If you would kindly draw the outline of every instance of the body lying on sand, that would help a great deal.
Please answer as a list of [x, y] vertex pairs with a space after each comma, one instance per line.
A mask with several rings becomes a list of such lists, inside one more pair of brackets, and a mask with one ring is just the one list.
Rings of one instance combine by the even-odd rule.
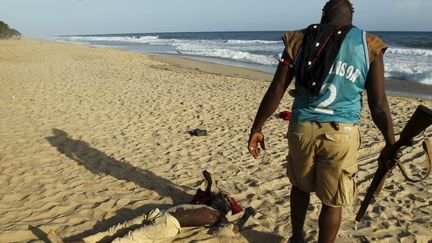
[[205, 191], [198, 189], [190, 204], [179, 205], [162, 211], [158, 209], [152, 210], [149, 214], [138, 217], [112, 227], [108, 231], [98, 233], [78, 240], [64, 240], [52, 229], [48, 234], [48, 239], [54, 243], [79, 243], [102, 242], [130, 243], [137, 242], [156, 242], [174, 239], [181, 229], [181, 227], [188, 227], [211, 226], [219, 228], [231, 225], [234, 233], [238, 233], [243, 227], [249, 218], [255, 214], [255, 210], [251, 207], [246, 208], [242, 217], [234, 224], [229, 223], [226, 216], [230, 211], [235, 214], [242, 210], [231, 196], [224, 191], [220, 191], [216, 193], [211, 191], [212, 183], [212, 177], [208, 171], [202, 171], [207, 185]]

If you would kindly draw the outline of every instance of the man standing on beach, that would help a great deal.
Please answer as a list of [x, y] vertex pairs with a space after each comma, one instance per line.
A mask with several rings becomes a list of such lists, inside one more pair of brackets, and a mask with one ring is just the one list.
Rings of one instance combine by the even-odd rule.
[[293, 77], [296, 78], [295, 89], [291, 94], [295, 97], [292, 109], [292, 115], [287, 135], [289, 148], [287, 159], [287, 174], [292, 184], [290, 203], [291, 209], [292, 235], [289, 242], [304, 242], [303, 228], [311, 192], [315, 192], [322, 204], [319, 220], [319, 242], [334, 242], [338, 233], [341, 221], [342, 207], [352, 205], [355, 197], [355, 183], [354, 178], [357, 171], [357, 151], [360, 146], [359, 122], [362, 105], [362, 93], [366, 88], [369, 107], [373, 120], [383, 135], [386, 145], [383, 151], [395, 142], [392, 120], [384, 88], [384, 73], [383, 54], [387, 47], [381, 40], [351, 25], [354, 9], [348, 0], [329, 0], [324, 7], [321, 23], [309, 26], [307, 29], [285, 33], [282, 38], [286, 45], [273, 80], [261, 103], [251, 130], [248, 146], [250, 153], [257, 159], [260, 149], [265, 149], [262, 128], [265, 122], [276, 110]]

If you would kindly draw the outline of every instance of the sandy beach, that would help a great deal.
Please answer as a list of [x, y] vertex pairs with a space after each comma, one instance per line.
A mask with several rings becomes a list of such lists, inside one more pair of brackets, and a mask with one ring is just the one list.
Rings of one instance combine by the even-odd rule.
[[[223, 230], [214, 234], [210, 228], [185, 228], [174, 242], [286, 242], [291, 233], [289, 204], [291, 184], [285, 174], [285, 158], [288, 152], [285, 136], [289, 123], [274, 116], [266, 123], [264, 130], [267, 141], [267, 154], [258, 160], [252, 158], [246, 148], [249, 130], [262, 97], [268, 87], [271, 75], [257, 71], [195, 61], [168, 56], [149, 56], [120, 50], [97, 48], [29, 39], [0, 42], [0, 242], [44, 242], [47, 232], [52, 229], [69, 239], [78, 239], [106, 229], [115, 224], [148, 212], [155, 207], [166, 208], [173, 204], [188, 203], [203, 179], [200, 171], [209, 170], [221, 186], [231, 193], [243, 207], [252, 206], [258, 211], [255, 217], [249, 220], [244, 231], [238, 236]], [[344, 209], [343, 223], [336, 242], [432, 242], [432, 179], [417, 183], [407, 182], [396, 168], [375, 203], [371, 205], [362, 222], [356, 225], [354, 218], [360, 204]], [[359, 199], [363, 198], [377, 165], [376, 159], [384, 143], [378, 130], [373, 124], [365, 102], [361, 125], [362, 145], [359, 154], [360, 171], [357, 176]], [[391, 95], [389, 99], [397, 134], [420, 103], [432, 109], [432, 101], [420, 98], [410, 98]], [[308, 242], [316, 242], [318, 234], [318, 214], [321, 206], [318, 198], [312, 196], [305, 227]], [[420, 147], [421, 137], [417, 137], [414, 147], [405, 149], [401, 160], [410, 162], [408, 167], [414, 174], [423, 169], [424, 153]], [[187, 131], [195, 128], [206, 129], [209, 136], [197, 137], [190, 136]], [[432, 94], [432, 86], [410, 86], [413, 92]], [[277, 111], [288, 110], [293, 100], [287, 94]], [[425, 135], [431, 137], [432, 128]]]

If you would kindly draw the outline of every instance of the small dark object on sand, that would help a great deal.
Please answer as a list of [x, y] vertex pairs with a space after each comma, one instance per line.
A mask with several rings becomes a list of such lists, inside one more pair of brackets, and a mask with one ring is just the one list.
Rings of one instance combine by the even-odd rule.
[[289, 111], [282, 111], [284, 112], [280, 112], [278, 116], [280, 118], [287, 121], [288, 120], [292, 119], [291, 118], [292, 113]]
[[196, 128], [197, 129], [194, 129], [187, 132], [192, 136], [207, 136], [208, 134], [209, 133], [205, 130], [200, 129]]

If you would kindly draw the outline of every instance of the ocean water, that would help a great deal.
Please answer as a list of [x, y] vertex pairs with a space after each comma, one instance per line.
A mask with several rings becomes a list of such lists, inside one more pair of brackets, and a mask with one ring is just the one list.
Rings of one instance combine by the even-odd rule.
[[[246, 67], [269, 72], [273, 72], [277, 64], [277, 57], [282, 51], [284, 47], [281, 38], [283, 31], [250, 31], [248, 32], [203, 32], [171, 33], [145, 33], [123, 34], [91, 35], [79, 35], [54, 37], [56, 41], [70, 42], [99, 47], [106, 47], [115, 48], [144, 53], [157, 54], [179, 54], [206, 61], [242, 67]], [[432, 86], [432, 32], [370, 32], [385, 41], [390, 46], [385, 55], [385, 77], [400, 79]]]

